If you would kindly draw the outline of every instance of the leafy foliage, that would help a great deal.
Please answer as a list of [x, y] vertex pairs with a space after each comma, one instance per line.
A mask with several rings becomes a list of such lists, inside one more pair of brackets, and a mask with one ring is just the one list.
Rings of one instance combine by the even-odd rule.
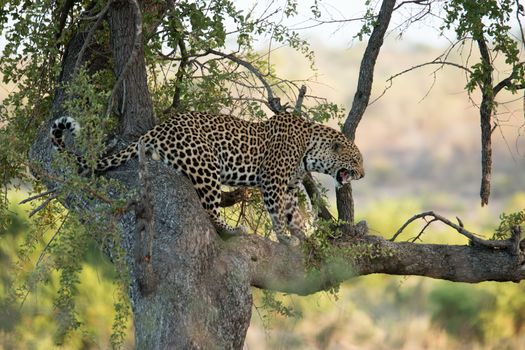
[[[510, 0], [497, 1], [493, 0], [472, 1], [468, 0], [456, 0], [446, 2], [444, 8], [446, 14], [442, 30], [454, 28], [458, 39], [463, 40], [470, 38], [475, 41], [489, 41], [492, 45], [492, 51], [495, 55], [502, 54], [505, 61], [510, 67], [512, 79], [506, 89], [514, 93], [517, 91], [517, 87], [525, 83], [525, 68], [519, 57], [518, 43], [511, 35], [511, 26], [510, 21], [514, 11], [513, 7], [517, 2]], [[469, 92], [473, 91], [477, 86], [483, 86], [493, 71], [492, 62], [479, 62], [472, 66], [472, 73], [466, 87]]]
[[500, 217], [501, 222], [495, 231], [492, 239], [508, 239], [511, 235], [511, 229], [514, 227], [521, 227], [525, 222], [525, 208], [523, 210], [508, 214], [502, 213]]

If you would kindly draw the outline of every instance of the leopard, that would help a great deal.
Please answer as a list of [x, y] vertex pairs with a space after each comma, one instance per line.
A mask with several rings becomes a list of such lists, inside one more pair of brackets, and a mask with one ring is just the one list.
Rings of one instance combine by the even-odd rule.
[[[208, 213], [216, 229], [232, 235], [247, 233], [245, 226], [232, 227], [220, 217], [221, 185], [256, 187], [260, 189], [264, 205], [271, 219], [274, 231], [279, 242], [289, 243], [291, 236], [303, 241], [305, 237], [305, 226], [298, 204], [300, 185], [307, 172], [324, 173], [334, 178], [337, 187], [364, 176], [363, 156], [355, 143], [340, 131], [292, 113], [278, 113], [263, 121], [250, 121], [230, 115], [201, 112], [173, 113], [165, 122], [158, 124], [117, 153], [98, 158], [94, 171], [99, 174], [115, 168], [138, 156], [140, 143], [151, 158], [164, 163], [190, 179], [204, 208]], [[50, 138], [53, 145], [60, 152], [67, 151], [63, 135], [67, 131], [76, 136], [81, 127], [71, 116], [64, 116], [55, 120], [50, 129]], [[80, 171], [85, 170], [87, 165], [83, 157], [74, 154]]]

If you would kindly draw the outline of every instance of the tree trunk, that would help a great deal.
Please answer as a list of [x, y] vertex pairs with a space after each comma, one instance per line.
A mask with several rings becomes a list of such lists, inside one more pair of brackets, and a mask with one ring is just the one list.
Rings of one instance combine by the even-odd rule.
[[[137, 215], [132, 210], [121, 217], [120, 226], [130, 274], [130, 293], [135, 329], [136, 349], [212, 349], [216, 348], [241, 349], [251, 317], [251, 292], [248, 262], [220, 254], [221, 241], [202, 206], [189, 180], [161, 163], [148, 164], [154, 201], [153, 208], [154, 233], [151, 256], [143, 256], [143, 245], [150, 237], [141, 237]], [[128, 67], [124, 81], [125, 108], [121, 109], [121, 134], [129, 137], [145, 130], [152, 124], [153, 111], [147, 85], [142, 44], [141, 39], [134, 64]], [[110, 10], [111, 42], [116, 74], [122, 73], [133, 49], [133, 29], [135, 24], [132, 6], [129, 2], [117, 2]], [[53, 152], [48, 134], [52, 121], [64, 114], [63, 103], [66, 97], [62, 89], [58, 89], [55, 95], [53, 112], [48, 122], [42, 126], [29, 155], [32, 162], [40, 164], [48, 174], [59, 174], [60, 170], [51, 168]], [[76, 60], [86, 37], [86, 33], [79, 32], [71, 39], [63, 59], [61, 82], [65, 83], [71, 80]], [[105, 175], [118, 180], [128, 189], [137, 191], [144, 185], [139, 182], [137, 162], [133, 161]], [[64, 204], [72, 211], [78, 203], [72, 201]], [[57, 185], [43, 179], [51, 188]], [[152, 269], [145, 269], [144, 264], [149, 264]], [[91, 57], [88, 49], [86, 56]]]
[[135, 139], [153, 127], [154, 122], [152, 102], [148, 90], [142, 31], [142, 16], [139, 11], [138, 4], [133, 1], [122, 0], [113, 2], [108, 14], [108, 18], [110, 33], [110, 45], [115, 63], [114, 72], [117, 79], [121, 77], [122, 81], [116, 88], [118, 97], [114, 107], [119, 118], [120, 133], [126, 140]]

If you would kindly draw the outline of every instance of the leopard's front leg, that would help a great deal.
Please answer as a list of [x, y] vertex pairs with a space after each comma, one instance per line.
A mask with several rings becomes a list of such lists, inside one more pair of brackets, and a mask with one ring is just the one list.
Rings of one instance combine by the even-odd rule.
[[295, 245], [294, 238], [292, 238], [286, 234], [287, 222], [285, 209], [286, 203], [286, 185], [275, 182], [267, 178], [263, 183], [262, 188], [263, 198], [265, 206], [270, 216], [276, 236], [280, 243], [291, 244]]
[[306, 228], [305, 222], [299, 210], [298, 192], [297, 188], [287, 190], [285, 198], [285, 205], [284, 209], [286, 218], [286, 222], [291, 234], [301, 241], [304, 241], [306, 238], [305, 232]]

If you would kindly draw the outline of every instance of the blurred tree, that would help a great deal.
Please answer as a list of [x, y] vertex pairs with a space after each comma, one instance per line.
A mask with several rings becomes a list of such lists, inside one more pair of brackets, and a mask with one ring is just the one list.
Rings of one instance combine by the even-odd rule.
[[[421, 217], [443, 222], [469, 238], [471, 246], [454, 246], [395, 243], [368, 234], [365, 222], [354, 226], [352, 193], [348, 185], [338, 191], [339, 222], [334, 221], [321, 202], [316, 233], [299, 247], [284, 246], [256, 234], [221, 240], [210, 223], [189, 181], [162, 164], [143, 165], [132, 162], [100, 177], [77, 176], [71, 157], [53, 152], [47, 133], [53, 120], [67, 113], [77, 119], [83, 127], [75, 145], [91, 165], [110, 147], [120, 147], [141, 134], [176, 111], [191, 110], [237, 113], [251, 120], [264, 118], [268, 110], [275, 113], [288, 109], [279, 98], [286, 98], [296, 111], [321, 122], [339, 114], [339, 107], [309, 95], [294, 82], [276, 78], [272, 65], [252, 49], [256, 36], [269, 32], [272, 40], [293, 47], [313, 62], [313, 52], [297, 33], [283, 26], [273, 15], [296, 16], [298, 1], [289, 1], [274, 11], [271, 6], [259, 18], [238, 9], [232, 1], [147, 1], [127, 0], [89, 1], [54, 1], [4, 1], [0, 15], [1, 30], [7, 41], [0, 63], [4, 81], [17, 87], [2, 103], [0, 142], [1, 181], [6, 190], [0, 202], [0, 226], [10, 223], [6, 188], [28, 183], [37, 194], [27, 200], [43, 199], [31, 214], [36, 216], [35, 225], [27, 234], [21, 257], [31, 252], [47, 227], [57, 231], [45, 254], [50, 256], [18, 291], [29, 292], [35, 282], [45, 280], [52, 269], [60, 270], [60, 285], [55, 302], [58, 329], [56, 341], [61, 343], [70, 330], [80, 327], [73, 300], [82, 267], [80, 258], [94, 238], [116, 266], [120, 277], [122, 295], [130, 295], [137, 348], [242, 348], [251, 313], [251, 287], [302, 294], [336, 288], [341, 281], [361, 274], [380, 273], [421, 275], [457, 281], [519, 281], [525, 277], [519, 222], [504, 226], [513, 233], [509, 240], [486, 241], [433, 212], [418, 214], [409, 222]], [[475, 1], [447, 1], [445, 27], [456, 25], [458, 35], [473, 35], [481, 50], [482, 63], [472, 68], [470, 89], [480, 84], [490, 117], [498, 87], [516, 90], [522, 86], [523, 70], [505, 24], [513, 10], [520, 19], [524, 11], [517, 1], [513, 9], [508, 2], [484, 1], [481, 7]], [[360, 37], [370, 35], [362, 61], [356, 96], [342, 131], [352, 139], [370, 99], [374, 68], [393, 12], [411, 3], [428, 9], [435, 1], [405, 1], [383, 0], [377, 16], [370, 7]], [[505, 53], [514, 70], [503, 85], [492, 86], [492, 63], [484, 54], [491, 50]], [[117, 305], [112, 343], [117, 346], [123, 342], [127, 311], [125, 297]], [[309, 196], [320, 196], [310, 177], [304, 181]], [[314, 18], [320, 15], [319, 0], [310, 7]], [[228, 44], [238, 47], [233, 54], [220, 51]], [[55, 200], [63, 204], [71, 214], [64, 214]], [[234, 202], [247, 197], [229, 193]], [[495, 39], [490, 48], [487, 37]], [[233, 22], [234, 31], [225, 25]]]

